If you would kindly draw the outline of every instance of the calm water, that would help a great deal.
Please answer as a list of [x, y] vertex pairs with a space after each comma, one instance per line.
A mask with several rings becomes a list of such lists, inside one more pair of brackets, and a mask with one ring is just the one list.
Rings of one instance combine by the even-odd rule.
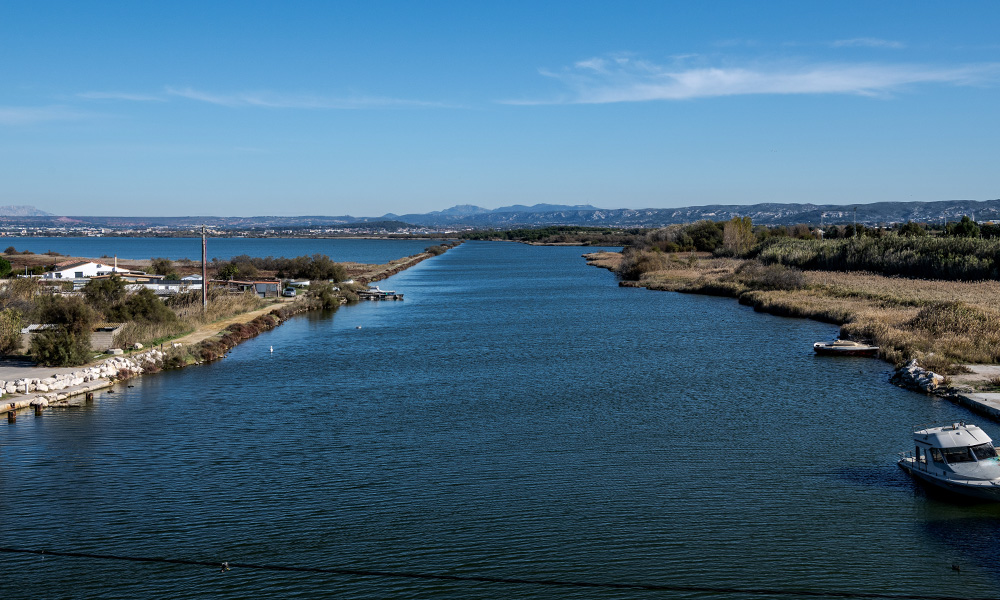
[[[812, 356], [810, 344], [835, 334], [831, 325], [757, 314], [731, 300], [618, 288], [610, 272], [584, 265], [580, 248], [542, 248], [511, 244], [468, 243], [392, 278], [384, 285], [406, 293], [405, 302], [359, 304], [329, 315], [309, 314], [244, 344], [218, 363], [142, 378], [85, 408], [26, 415], [0, 428], [0, 496], [5, 510], [0, 545], [205, 560], [600, 582], [990, 596], [1000, 587], [1000, 508], [930, 498], [893, 465], [896, 453], [909, 447], [910, 425], [968, 419], [1000, 438], [997, 426], [952, 405], [889, 386], [886, 364], [868, 359], [823, 359]], [[236, 570], [0, 555], [1, 598], [545, 598], [734, 597], [742, 596], [430, 581]]]
[[[294, 257], [319, 253], [327, 255], [337, 262], [385, 263], [390, 260], [418, 253], [440, 241], [422, 239], [381, 240], [363, 239], [293, 239], [271, 238], [209, 238], [207, 245], [208, 259], [227, 260], [236, 255]], [[0, 248], [15, 247], [18, 251], [29, 250], [38, 254], [51, 251], [70, 256], [97, 258], [118, 256], [123, 259], [148, 259], [156, 257], [177, 260], [186, 258], [201, 262], [201, 238], [51, 237], [0, 237]]]

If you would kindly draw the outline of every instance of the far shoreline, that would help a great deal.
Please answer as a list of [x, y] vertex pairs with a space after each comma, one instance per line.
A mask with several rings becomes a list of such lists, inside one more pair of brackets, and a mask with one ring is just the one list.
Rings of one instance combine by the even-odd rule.
[[[739, 293], [738, 288], [716, 284], [714, 280], [706, 279], [706, 271], [696, 266], [699, 261], [719, 261], [707, 253], [688, 253], [671, 258], [677, 262], [676, 269], [660, 274], [653, 273], [637, 281], [619, 280], [619, 287], [644, 288], [651, 291], [667, 291], [726, 297], [751, 307], [755, 311], [784, 317], [803, 318], [845, 327], [850, 321], [846, 318], [830, 318], [836, 315], [847, 316], [849, 312], [831, 310], [829, 305], [823, 306], [822, 299], [812, 298], [817, 304], [805, 310], [798, 309], [788, 298], [775, 300], [758, 291]], [[896, 385], [921, 393], [949, 400], [1000, 422], [1000, 392], [986, 391], [982, 388], [1000, 378], [1000, 364], [961, 364], [966, 372], [953, 374], [943, 379], [948, 385], [923, 389], [913, 384], [912, 378], [906, 377]], [[621, 253], [598, 251], [581, 255], [589, 265], [607, 269], [615, 273], [622, 258]], [[856, 285], [864, 286], [872, 278], [899, 283], [901, 279], [864, 273], [856, 275]], [[835, 272], [806, 272], [806, 276], [818, 279], [830, 279]], [[906, 365], [900, 366], [895, 373], [900, 374], [912, 371], [914, 362], [908, 360]], [[917, 366], [918, 370], [933, 378], [936, 374]], [[880, 353], [879, 359], [894, 365], [888, 357]], [[990, 286], [1000, 288], [1000, 282], [990, 282]], [[947, 282], [957, 289], [963, 284]], [[729, 272], [736, 271], [736, 266], [728, 265]], [[711, 270], [722, 271], [721, 263]], [[852, 274], [839, 273], [847, 280]]]
[[[38, 413], [45, 408], [77, 406], [90, 401], [96, 393], [143, 374], [188, 367], [214, 361], [197, 361], [164, 368], [165, 354], [161, 349], [192, 348], [201, 343], [214, 338], [231, 339], [232, 335], [226, 335], [229, 328], [235, 325], [241, 329], [266, 317], [271, 317], [271, 324], [265, 331], [279, 326], [293, 316], [322, 308], [319, 304], [298, 300], [290, 301], [280, 298], [264, 307], [207, 324], [194, 331], [163, 342], [156, 347], [129, 352], [125, 355], [108, 357], [76, 367], [17, 366], [13, 367], [0, 364], [0, 381], [13, 384], [24, 391], [16, 396], [1, 392], [3, 411], [8, 413], [8, 422], [15, 422], [17, 412], [34, 407]], [[388, 263], [367, 265], [369, 269], [356, 279], [366, 284], [380, 281], [438, 255], [429, 251], [392, 260]], [[242, 337], [226, 348], [225, 353], [250, 337]], [[53, 390], [48, 389], [53, 384], [60, 387]], [[254, 337], [265, 330], [260, 330], [250, 336]], [[224, 352], [216, 360], [226, 357]], [[40, 383], [45, 389], [37, 388]], [[80, 396], [86, 397], [81, 403]]]

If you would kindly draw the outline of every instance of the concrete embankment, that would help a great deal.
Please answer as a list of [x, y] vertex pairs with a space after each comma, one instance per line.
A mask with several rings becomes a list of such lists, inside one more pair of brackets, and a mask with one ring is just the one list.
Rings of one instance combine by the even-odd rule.
[[[891, 378], [890, 382], [901, 387], [947, 399], [994, 420], [1000, 421], [1000, 393], [976, 392], [971, 386], [956, 382], [952, 385], [947, 385], [948, 378], [921, 367], [914, 360], [905, 366], [898, 369]], [[998, 369], [993, 365], [966, 366], [975, 375], [991, 374]], [[955, 377], [960, 381], [973, 382], [981, 379], [967, 375]]]
[[950, 397], [954, 402], [967, 407], [975, 412], [982, 414], [996, 421], [1000, 421], [1000, 393], [975, 393], [959, 392]]
[[[163, 360], [164, 354], [157, 349], [153, 349], [127, 357], [121, 356], [110, 358], [94, 366], [82, 368], [72, 372], [57, 373], [45, 378], [24, 378], [7, 381], [0, 380], [0, 389], [7, 397], [2, 404], [4, 412], [15, 411], [32, 407], [45, 407], [67, 405], [71, 397], [82, 395], [112, 386], [116, 381], [123, 380], [143, 373], [151, 369], [158, 370]], [[16, 398], [8, 397], [14, 394], [19, 394]]]

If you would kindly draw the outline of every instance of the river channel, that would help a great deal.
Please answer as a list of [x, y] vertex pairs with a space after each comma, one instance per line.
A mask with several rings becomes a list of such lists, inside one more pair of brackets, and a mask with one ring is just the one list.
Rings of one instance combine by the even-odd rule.
[[84, 407], [24, 415], [0, 428], [0, 496], [4, 505], [0, 546], [203, 561], [542, 580], [691, 587], [689, 593], [275, 571], [0, 554], [0, 598], [742, 598], [719, 590], [770, 589], [972, 597], [996, 596], [1000, 585], [1000, 508], [952, 501], [917, 488], [893, 462], [909, 446], [913, 425], [971, 421], [998, 439], [998, 426], [953, 404], [892, 387], [887, 364], [869, 359], [815, 357], [810, 344], [834, 337], [836, 326], [754, 313], [734, 300], [618, 287], [612, 273], [585, 265], [581, 248], [469, 242], [379, 283], [406, 295], [403, 302], [365, 303], [299, 317], [238, 347], [219, 362], [138, 378]]

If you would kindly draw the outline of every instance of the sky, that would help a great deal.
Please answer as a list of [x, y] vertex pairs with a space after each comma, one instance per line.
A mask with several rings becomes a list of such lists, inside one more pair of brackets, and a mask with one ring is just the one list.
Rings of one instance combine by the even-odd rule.
[[487, 208], [542, 203], [619, 208], [653, 208], [770, 202], [853, 204], [886, 201], [986, 200], [1000, 198], [1000, 3], [994, 1], [776, 2], [405, 1], [78, 2], [0, 0], [0, 205], [30, 205], [58, 215], [180, 216], [331, 215], [373, 216], [430, 212], [465, 203]]

